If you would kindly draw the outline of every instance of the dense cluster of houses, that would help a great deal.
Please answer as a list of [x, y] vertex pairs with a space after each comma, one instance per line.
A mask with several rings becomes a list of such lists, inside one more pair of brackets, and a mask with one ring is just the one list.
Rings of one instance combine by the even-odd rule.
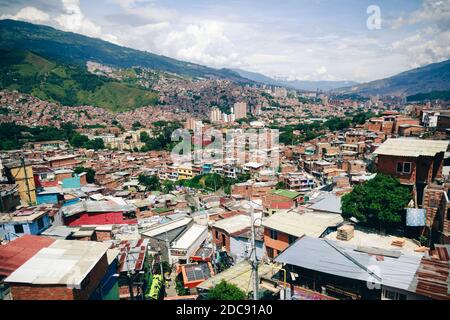
[[[450, 247], [450, 218], [449, 141], [444, 139], [426, 140], [415, 137], [424, 126], [423, 121], [390, 111], [354, 129], [328, 133], [300, 145], [279, 147], [281, 161], [278, 170], [270, 170], [270, 163], [246, 160], [242, 166], [235, 161], [176, 165], [166, 151], [132, 153], [123, 151], [71, 149], [63, 142], [35, 143], [32, 149], [2, 153], [0, 169], [0, 296], [5, 299], [135, 299], [182, 298], [176, 288], [180, 283], [186, 297], [201, 297], [222, 280], [235, 284], [249, 295], [253, 289], [249, 259], [253, 249], [259, 262], [259, 291], [261, 297], [291, 299], [450, 299], [448, 280]], [[406, 221], [403, 228], [430, 237], [434, 246], [427, 247], [406, 233], [391, 235], [361, 227], [357, 221], [342, 218], [341, 197], [358, 185], [376, 177], [376, 172], [392, 176], [411, 189], [413, 200], [406, 210]], [[229, 193], [176, 185], [171, 191], [150, 190], [138, 180], [141, 175], [157, 176], [160, 181], [176, 181], [215, 172], [225, 178], [234, 179], [245, 172], [250, 179], [232, 185]], [[96, 174], [90, 178], [88, 169]]]

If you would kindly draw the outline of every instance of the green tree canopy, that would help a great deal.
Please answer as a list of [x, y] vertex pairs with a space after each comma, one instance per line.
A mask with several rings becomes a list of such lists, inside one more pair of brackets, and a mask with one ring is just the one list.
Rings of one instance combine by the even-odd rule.
[[92, 140], [89, 140], [82, 145], [83, 148], [89, 149], [100, 150], [105, 148], [104, 142], [103, 140], [99, 138], [96, 138]]
[[412, 197], [408, 187], [401, 185], [399, 181], [395, 178], [377, 173], [376, 177], [360, 185], [355, 186], [352, 192], [347, 194], [342, 197], [342, 216], [345, 218], [355, 217], [362, 223], [379, 229], [384, 228], [391, 228], [400, 224], [402, 220], [402, 211], [407, 205]]
[[155, 191], [156, 190], [160, 190], [161, 186], [158, 177], [154, 175], [150, 175], [140, 174], [138, 178], [139, 183], [145, 186], [147, 190]]
[[276, 184], [275, 188], [278, 189], [287, 189], [287, 188], [286, 184], [282, 181], [280, 181]]
[[94, 183], [95, 181], [95, 170], [94, 170], [91, 168], [80, 167], [82, 166], [75, 168], [74, 171], [75, 174], [79, 174], [85, 172], [86, 172], [86, 178], [88, 183]]
[[228, 283], [223, 280], [209, 291], [207, 296], [207, 300], [243, 300], [246, 298], [246, 294], [240, 289], [236, 286], [232, 284]]
[[147, 132], [143, 131], [140, 134], [140, 141], [144, 143], [146, 143], [150, 138]]
[[132, 129], [135, 130], [136, 130], [142, 127], [142, 125], [139, 121], [135, 121], [132, 125]]
[[77, 133], [75, 134], [74, 134], [70, 140], [70, 144], [74, 147], [76, 148], [80, 148], [86, 143], [90, 140], [89, 139], [87, 136]]

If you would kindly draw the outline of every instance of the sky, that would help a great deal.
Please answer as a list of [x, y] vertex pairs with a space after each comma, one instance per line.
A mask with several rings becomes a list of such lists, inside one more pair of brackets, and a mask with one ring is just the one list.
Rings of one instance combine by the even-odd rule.
[[349, 80], [364, 82], [387, 77], [411, 69], [450, 58], [450, 0], [225, 0], [30, 0], [0, 0], [0, 19], [14, 19], [52, 26], [56, 28], [106, 40], [121, 45], [217, 68], [235, 68], [261, 73], [273, 77], [291, 80]]

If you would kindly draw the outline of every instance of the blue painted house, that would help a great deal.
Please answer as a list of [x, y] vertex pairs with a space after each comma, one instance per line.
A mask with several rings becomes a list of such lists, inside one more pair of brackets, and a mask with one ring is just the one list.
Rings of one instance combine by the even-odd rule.
[[94, 291], [89, 298], [89, 300], [119, 300], [119, 285], [117, 273], [118, 271], [118, 250], [109, 250], [107, 253], [107, 257], [109, 266], [99, 285]]
[[63, 194], [61, 188], [57, 187], [47, 187], [36, 192], [36, 196], [37, 202], [38, 205], [43, 204], [55, 204], [59, 203], [59, 201], [63, 200]]
[[71, 178], [66, 178], [62, 180], [62, 185], [63, 189], [77, 189], [81, 188], [80, 176], [75, 176]]
[[39, 207], [28, 207], [16, 211], [12, 213], [0, 214], [0, 230], [6, 240], [13, 240], [26, 234], [37, 235], [41, 234], [45, 230], [50, 227], [51, 223], [47, 209]]

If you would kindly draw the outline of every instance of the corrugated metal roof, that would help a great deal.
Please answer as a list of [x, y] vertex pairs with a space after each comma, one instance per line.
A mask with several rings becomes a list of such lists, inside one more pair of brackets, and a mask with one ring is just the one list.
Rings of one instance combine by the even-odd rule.
[[314, 203], [307, 207], [313, 210], [318, 211], [337, 213], [341, 213], [341, 198], [333, 194], [329, 193], [324, 193], [324, 194], [320, 196], [321, 198], [320, 199], [316, 199]]
[[57, 240], [48, 247], [42, 249], [4, 280], [9, 283], [24, 283], [36, 285], [65, 285], [70, 288], [80, 289], [81, 283], [97, 263], [106, 253], [111, 244], [88, 241], [83, 241]]
[[172, 243], [171, 248], [174, 249], [189, 249], [190, 246], [196, 242], [199, 238], [203, 237], [203, 241], [206, 240], [207, 236], [207, 226], [200, 225], [194, 223], [191, 227], [186, 230], [181, 236]]
[[406, 138], [400, 138], [396, 139], [389, 139], [384, 142], [374, 153], [380, 155], [402, 156], [407, 157], [432, 156], [430, 157], [434, 157], [437, 153], [446, 151], [448, 147], [449, 141], [426, 140]]
[[0, 245], [0, 275], [5, 276], [9, 275], [18, 268], [29, 259], [37, 253], [40, 249], [47, 247], [52, 244], [55, 240], [46, 237], [33, 235], [25, 235], [10, 242], [5, 245]]
[[251, 217], [246, 215], [240, 214], [228, 218], [217, 221], [213, 224], [213, 227], [218, 228], [225, 231], [230, 234], [231, 234], [244, 229], [251, 226]]
[[137, 209], [134, 206], [126, 204], [119, 204], [116, 202], [111, 200], [105, 201], [95, 201], [88, 200], [84, 201], [81, 201], [74, 204], [62, 207], [62, 213], [67, 217], [84, 212], [131, 212]]
[[139, 271], [143, 268], [148, 249], [149, 239], [140, 239], [136, 240], [123, 240], [118, 244], [112, 247], [119, 250], [119, 264], [120, 272], [135, 271]]
[[[247, 293], [252, 291], [253, 285], [252, 268], [248, 261], [242, 261], [220, 273], [215, 275], [203, 282], [199, 285], [197, 287], [205, 290], [209, 290], [219, 283], [224, 280], [228, 283], [236, 285], [240, 289]], [[269, 276], [270, 277], [275, 274], [279, 271], [266, 264], [260, 264], [258, 268], [258, 273], [259, 277]]]
[[163, 224], [158, 225], [146, 230], [143, 232], [141, 232], [142, 235], [148, 237], [155, 237], [161, 234], [163, 234], [172, 230], [188, 225], [194, 219], [190, 218], [183, 218]]
[[300, 214], [292, 212], [286, 212], [280, 211], [263, 221], [262, 225], [269, 228], [291, 235], [298, 237], [305, 235], [315, 237], [319, 237], [329, 226], [336, 226], [343, 222], [343, 218], [339, 215], [333, 214], [322, 214], [308, 213]]
[[401, 254], [399, 258], [395, 258], [383, 256], [381, 257], [361, 252], [355, 251], [356, 246], [345, 246], [337, 242], [324, 239], [319, 239], [305, 236], [296, 242], [277, 257], [275, 261], [281, 263], [289, 264], [316, 271], [356, 280], [364, 281], [368, 281], [374, 284], [376, 283], [395, 288], [415, 292], [411, 287], [412, 281], [420, 263], [421, 257], [412, 255]]

